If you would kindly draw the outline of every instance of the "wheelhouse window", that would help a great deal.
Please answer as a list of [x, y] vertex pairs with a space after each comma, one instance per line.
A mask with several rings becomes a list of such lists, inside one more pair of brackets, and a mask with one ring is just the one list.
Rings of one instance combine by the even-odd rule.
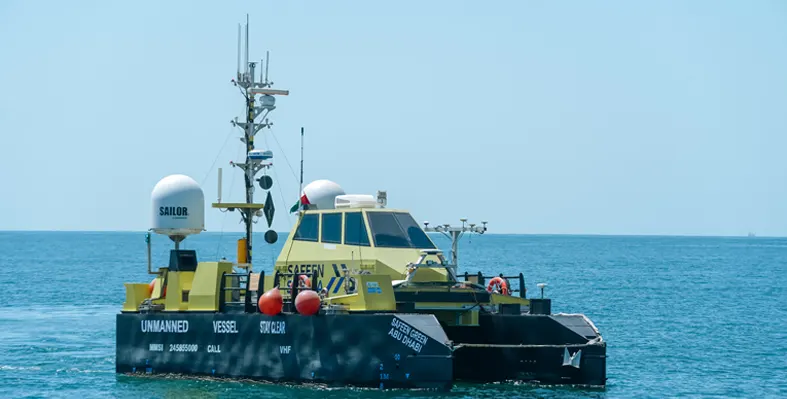
[[376, 247], [407, 248], [430, 249], [434, 249], [435, 246], [418, 225], [409, 213], [403, 212], [368, 212], [369, 221], [374, 241]]
[[326, 213], [322, 214], [321, 235], [321, 241], [325, 243], [341, 243], [342, 223], [342, 213]]
[[319, 214], [305, 214], [302, 218], [297, 230], [296, 231], [293, 240], [309, 241], [318, 241], [319, 225]]
[[370, 246], [369, 240], [364, 220], [361, 212], [349, 212], [345, 214], [345, 220], [344, 243], [346, 245], [351, 245]]

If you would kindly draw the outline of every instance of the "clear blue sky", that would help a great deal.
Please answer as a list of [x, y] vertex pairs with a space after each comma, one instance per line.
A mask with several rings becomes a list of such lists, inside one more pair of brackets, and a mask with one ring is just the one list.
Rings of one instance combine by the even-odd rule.
[[[297, 180], [282, 156], [284, 151], [297, 174], [299, 126], [306, 126], [305, 179], [332, 178], [352, 194], [387, 189], [391, 206], [410, 209], [418, 221], [454, 222], [460, 217], [490, 221], [490, 232], [636, 234], [787, 235], [787, 2], [773, 1], [466, 2], [454, 1], [274, 1], [195, 2], [191, 1], [0, 1], [0, 186], [0, 230], [146, 230], [150, 221], [149, 191], [167, 174], [184, 172], [203, 184], [208, 202], [216, 198], [216, 171], [212, 161], [225, 168], [225, 200], [241, 199], [241, 177], [227, 162], [240, 159], [242, 145], [228, 120], [240, 115], [243, 105], [238, 91], [229, 82], [236, 70], [236, 24], [251, 15], [252, 56], [272, 52], [271, 76], [277, 87], [291, 90], [272, 114], [273, 132], [284, 150], [268, 139], [277, 157], [276, 230], [287, 231], [295, 217], [284, 215], [297, 197]], [[207, 208], [207, 230], [240, 230], [238, 219]]]

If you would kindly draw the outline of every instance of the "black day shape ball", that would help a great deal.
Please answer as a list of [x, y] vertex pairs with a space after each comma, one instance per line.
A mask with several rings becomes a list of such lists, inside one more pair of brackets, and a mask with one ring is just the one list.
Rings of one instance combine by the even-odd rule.
[[260, 187], [264, 190], [268, 190], [272, 187], [273, 183], [273, 179], [269, 176], [267, 175], [263, 175], [258, 179]]
[[276, 243], [278, 238], [278, 234], [273, 230], [269, 230], [265, 233], [264, 237], [266, 242], [270, 244], [272, 244]]

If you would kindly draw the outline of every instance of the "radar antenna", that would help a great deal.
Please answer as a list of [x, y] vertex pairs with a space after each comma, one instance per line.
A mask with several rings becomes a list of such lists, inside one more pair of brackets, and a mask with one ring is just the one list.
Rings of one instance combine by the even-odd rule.
[[[240, 139], [246, 146], [245, 162], [229, 162], [234, 167], [238, 167], [244, 171], [245, 189], [245, 203], [222, 203], [219, 195], [219, 202], [211, 204], [215, 208], [226, 209], [232, 211], [238, 208], [245, 226], [245, 252], [239, 248], [238, 266], [252, 270], [252, 229], [255, 217], [259, 218], [264, 214], [268, 227], [264, 237], [269, 244], [275, 243], [278, 237], [276, 232], [271, 229], [275, 210], [270, 190], [274, 182], [270, 175], [265, 174], [258, 179], [254, 179], [257, 173], [272, 167], [272, 150], [255, 150], [254, 143], [255, 135], [263, 128], [270, 129], [273, 124], [268, 118], [269, 113], [275, 109], [275, 95], [289, 95], [289, 90], [272, 89], [273, 82], [268, 80], [268, 67], [269, 55], [267, 51], [264, 67], [261, 59], [259, 65], [260, 71], [258, 80], [256, 76], [257, 63], [249, 61], [249, 20], [247, 15], [245, 27], [245, 39], [241, 35], [242, 27], [238, 25], [238, 67], [236, 79], [232, 79], [232, 84], [239, 88], [246, 101], [246, 119], [243, 123], [236, 118], [230, 122], [244, 132]], [[265, 204], [254, 203], [255, 180], [266, 193]], [[242, 55], [244, 64], [241, 69], [240, 62]]]
[[456, 270], [458, 270], [458, 240], [466, 233], [473, 233], [482, 234], [487, 231], [487, 221], [482, 221], [482, 226], [479, 226], [473, 223], [468, 224], [466, 218], [459, 219], [462, 223], [461, 227], [455, 227], [448, 224], [439, 225], [435, 227], [429, 227], [429, 221], [424, 221], [424, 231], [429, 232], [439, 232], [452, 240], [451, 259], [451, 263]]

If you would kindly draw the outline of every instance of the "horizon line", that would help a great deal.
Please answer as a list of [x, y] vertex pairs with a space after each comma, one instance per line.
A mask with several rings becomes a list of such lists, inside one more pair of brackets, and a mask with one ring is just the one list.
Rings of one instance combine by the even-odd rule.
[[[761, 235], [750, 236], [746, 234], [742, 235], [718, 235], [696, 234], [666, 234], [662, 233], [656, 234], [628, 233], [499, 233], [487, 232], [479, 235], [508, 236], [575, 236], [618, 237], [681, 237], [704, 238], [786, 238], [783, 236], [777, 236]], [[150, 230], [41, 230], [37, 229], [23, 230], [12, 230], [0, 229], [0, 233], [145, 233]], [[245, 234], [245, 231], [205, 231], [199, 234]], [[277, 234], [284, 235], [290, 234], [290, 231], [277, 231]], [[427, 234], [438, 234], [435, 232], [427, 232]], [[255, 232], [255, 234], [264, 234], [264, 232]]]

